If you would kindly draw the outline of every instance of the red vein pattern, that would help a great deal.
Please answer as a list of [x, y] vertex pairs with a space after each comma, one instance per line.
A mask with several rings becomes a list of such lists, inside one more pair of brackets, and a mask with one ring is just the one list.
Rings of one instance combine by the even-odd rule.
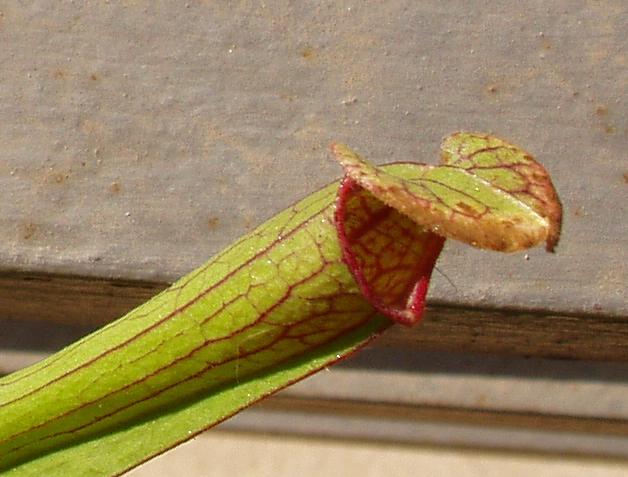
[[[335, 145], [333, 149], [335, 155], [346, 171], [347, 176], [381, 201], [431, 232], [445, 237], [462, 241], [476, 247], [505, 252], [521, 251], [546, 241], [548, 250], [552, 250], [558, 239], [561, 213], [556, 194], [545, 170], [528, 155], [515, 147], [487, 149], [474, 160], [458, 161], [452, 166], [451, 140], [447, 139], [444, 144], [443, 154], [446, 164], [441, 166], [399, 163], [387, 168], [376, 168], [344, 145]], [[473, 167], [474, 163], [486, 162], [486, 157], [492, 158], [492, 168], [490, 172]], [[481, 140], [478, 136], [466, 133], [464, 141], [475, 143]]]
[[448, 136], [441, 145], [441, 163], [465, 170], [485, 180], [493, 186], [515, 196], [549, 221], [549, 230], [546, 240], [546, 249], [550, 252], [554, 250], [559, 240], [562, 216], [562, 207], [549, 175], [543, 166], [534, 160], [531, 154], [501, 139], [483, 134], [464, 132], [460, 132]]
[[[342, 358], [391, 324], [383, 316], [408, 326], [421, 320], [431, 272], [447, 236], [462, 239], [476, 245], [499, 250], [516, 250], [547, 238], [548, 249], [557, 242], [560, 222], [560, 206], [545, 170], [513, 146], [477, 135], [455, 136], [443, 145], [444, 166], [398, 164], [375, 168], [341, 145], [333, 150], [347, 172], [341, 184], [330, 185], [282, 212], [143, 305], [118, 320], [38, 364], [0, 380], [0, 472], [20, 463], [135, 426], [147, 425], [155, 416], [254, 381], [256, 376], [267, 376], [276, 369], [299, 368], [297, 376], [269, 383], [252, 398], [217, 413], [206, 428], [257, 400], [319, 369], [298, 367], [321, 349], [345, 349], [319, 366]], [[151, 456], [201, 431], [197, 430], [153, 450]], [[346, 337], [355, 335], [357, 341], [344, 345]], [[135, 466], [150, 454], [146, 454], [130, 463]]]
[[433, 233], [414, 223], [406, 216], [387, 206], [361, 187], [349, 177], [345, 177], [341, 185], [336, 205], [336, 222], [344, 259], [351, 269], [364, 296], [383, 314], [404, 325], [413, 325], [419, 321], [423, 313], [427, 288], [433, 267], [444, 243], [444, 238]]
[[[337, 185], [332, 185], [298, 204], [263, 225], [251, 234], [125, 317], [34, 367], [0, 381], [0, 418], [6, 427], [0, 434], [0, 468], [138, 420], [196, 395], [241, 382], [267, 368], [278, 365], [326, 344], [376, 318], [376, 312], [364, 297], [345, 263], [336, 236], [333, 197]], [[405, 273], [395, 286], [411, 290], [417, 274]], [[416, 258], [425, 253], [419, 242], [415, 251], [409, 242], [398, 250]], [[389, 234], [390, 219], [379, 224], [372, 222], [369, 229]], [[361, 281], [377, 280], [376, 266], [372, 264]], [[378, 294], [371, 297], [377, 302], [387, 291], [377, 285]], [[361, 213], [358, 207], [352, 206], [346, 217]], [[377, 199], [365, 199], [370, 207]], [[41, 405], [33, 409], [33, 401]]]

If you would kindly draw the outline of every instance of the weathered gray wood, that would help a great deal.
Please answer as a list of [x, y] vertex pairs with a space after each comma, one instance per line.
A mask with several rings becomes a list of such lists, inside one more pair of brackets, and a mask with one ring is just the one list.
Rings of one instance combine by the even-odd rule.
[[431, 297], [454, 304], [626, 316], [626, 164], [627, 128], [626, 7], [623, 1], [595, 3], [553, 2], [489, 2], [478, 5], [460, 1], [362, 3], [204, 2], [63, 3], [40, 0], [26, 4], [4, 3], [0, 20], [0, 145], [0, 269], [168, 281], [196, 266], [242, 233], [341, 173], [327, 156], [330, 140], [345, 141], [377, 162], [402, 159], [436, 161], [440, 137], [457, 129], [492, 131], [530, 149], [551, 171], [565, 206], [564, 237], [555, 257], [541, 251], [502, 257], [450, 243], [439, 265], [455, 285], [436, 275]]
[[[377, 370], [377, 361], [365, 363], [363, 375], [344, 380], [313, 381], [276, 401], [277, 420], [235, 420], [248, 428], [301, 430], [357, 437], [381, 428], [380, 438], [425, 442], [431, 432], [444, 442], [477, 445], [480, 439], [470, 421], [488, 419], [487, 445], [552, 447], [557, 451], [596, 451], [625, 456], [626, 415], [625, 374], [614, 372], [628, 360], [626, 153], [628, 146], [627, 6], [622, 0], [602, 2], [475, 2], [453, 1], [325, 2], [67, 2], [37, 1], [0, 3], [0, 319], [0, 372], [29, 360], [27, 350], [50, 352], [65, 339], [124, 313], [267, 218], [341, 174], [327, 153], [330, 141], [344, 141], [376, 162], [413, 159], [435, 163], [441, 136], [460, 129], [487, 131], [514, 141], [534, 154], [551, 172], [565, 208], [563, 238], [554, 256], [539, 250], [507, 256], [478, 251], [448, 242], [434, 277], [425, 325], [411, 330], [393, 329], [379, 341], [379, 349], [471, 351], [607, 361], [596, 365], [570, 362], [561, 372], [540, 380], [525, 393], [526, 377], [483, 394], [490, 399], [524, 400], [541, 408], [474, 406], [461, 400], [466, 395], [480, 399], [491, 369], [478, 370], [471, 395], [455, 384], [421, 380], [442, 390], [405, 404], [403, 399], [421, 372], [403, 368], [404, 359], [398, 355], [386, 376], [408, 386], [383, 397], [392, 387]], [[297, 422], [285, 409], [308, 402], [307, 413], [324, 404], [350, 402], [353, 407], [325, 428], [323, 417]], [[42, 346], [51, 322], [67, 325]], [[379, 419], [370, 419], [368, 409], [380, 398]], [[499, 431], [502, 425], [524, 429], [518, 434]], [[554, 438], [540, 439], [537, 429], [554, 432]], [[431, 421], [451, 421], [454, 427], [430, 426]], [[413, 414], [408, 425], [394, 413]], [[567, 378], [585, 367], [592, 373]], [[595, 376], [613, 375], [600, 385]], [[570, 385], [586, 392], [570, 394]], [[372, 401], [355, 402], [367, 393]], [[339, 391], [326, 397], [324, 388]]]

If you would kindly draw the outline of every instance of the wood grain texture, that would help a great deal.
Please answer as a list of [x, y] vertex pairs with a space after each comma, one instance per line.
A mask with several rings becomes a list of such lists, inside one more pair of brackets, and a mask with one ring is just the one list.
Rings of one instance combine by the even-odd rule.
[[[418, 350], [461, 351], [583, 360], [619, 361], [628, 362], [628, 319], [598, 314], [585, 315], [555, 314], [541, 311], [534, 313], [523, 310], [451, 306], [451, 304], [433, 301], [428, 304], [423, 323], [410, 329], [399, 326], [391, 328], [376, 342], [376, 346]], [[6, 273], [0, 275], [0, 317], [13, 318], [11, 327], [30, 329], [37, 336], [37, 324], [68, 325], [75, 338], [122, 315], [168, 286], [164, 283], [126, 280], [125, 281], [27, 273]], [[12, 346], [6, 336], [2, 345]], [[39, 334], [45, 335], [50, 332], [42, 330]]]

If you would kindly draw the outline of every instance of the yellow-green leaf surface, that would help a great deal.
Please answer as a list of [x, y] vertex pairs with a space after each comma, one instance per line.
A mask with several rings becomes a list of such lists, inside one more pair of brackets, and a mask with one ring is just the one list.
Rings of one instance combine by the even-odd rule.
[[333, 147], [346, 172], [344, 180], [320, 190], [276, 216], [154, 298], [109, 325], [43, 361], [0, 380], [0, 470], [14, 476], [117, 475], [203, 431], [258, 400], [354, 352], [395, 321], [409, 325], [421, 319], [430, 274], [446, 237], [458, 238], [482, 247], [510, 251], [557, 239], [560, 209], [555, 195], [538, 192], [552, 187], [543, 168], [515, 147], [486, 136], [462, 133], [444, 141], [444, 166], [403, 163], [374, 168], [344, 146]]
[[377, 169], [345, 146], [336, 144], [334, 151], [349, 177], [384, 202], [430, 230], [445, 237], [460, 240], [476, 247], [506, 252], [519, 251], [546, 241], [548, 250], [553, 250], [560, 233], [561, 206], [548, 174], [543, 167], [524, 151], [498, 138], [472, 133], [457, 133], [446, 138], [442, 145], [442, 166], [417, 165], [411, 172]]

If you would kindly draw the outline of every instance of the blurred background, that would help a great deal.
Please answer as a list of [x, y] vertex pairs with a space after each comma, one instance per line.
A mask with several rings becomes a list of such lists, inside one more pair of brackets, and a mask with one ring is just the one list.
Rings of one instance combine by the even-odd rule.
[[626, 192], [628, 187], [628, 7], [624, 1], [390, 1], [386, 2], [54, 1], [37, 0], [30, 2], [0, 2], [0, 372], [7, 373], [31, 363], [131, 309], [275, 213], [341, 175], [328, 150], [331, 141], [343, 141], [376, 163], [409, 160], [436, 164], [441, 137], [458, 130], [490, 132], [530, 151], [549, 170], [564, 205], [563, 238], [554, 256], [539, 249], [519, 254], [497, 256], [448, 241], [434, 277], [425, 324], [411, 330], [394, 328], [363, 354], [279, 394], [190, 443], [135, 471], [135, 475], [311, 475], [501, 475], [628, 475], [628, 353]]

